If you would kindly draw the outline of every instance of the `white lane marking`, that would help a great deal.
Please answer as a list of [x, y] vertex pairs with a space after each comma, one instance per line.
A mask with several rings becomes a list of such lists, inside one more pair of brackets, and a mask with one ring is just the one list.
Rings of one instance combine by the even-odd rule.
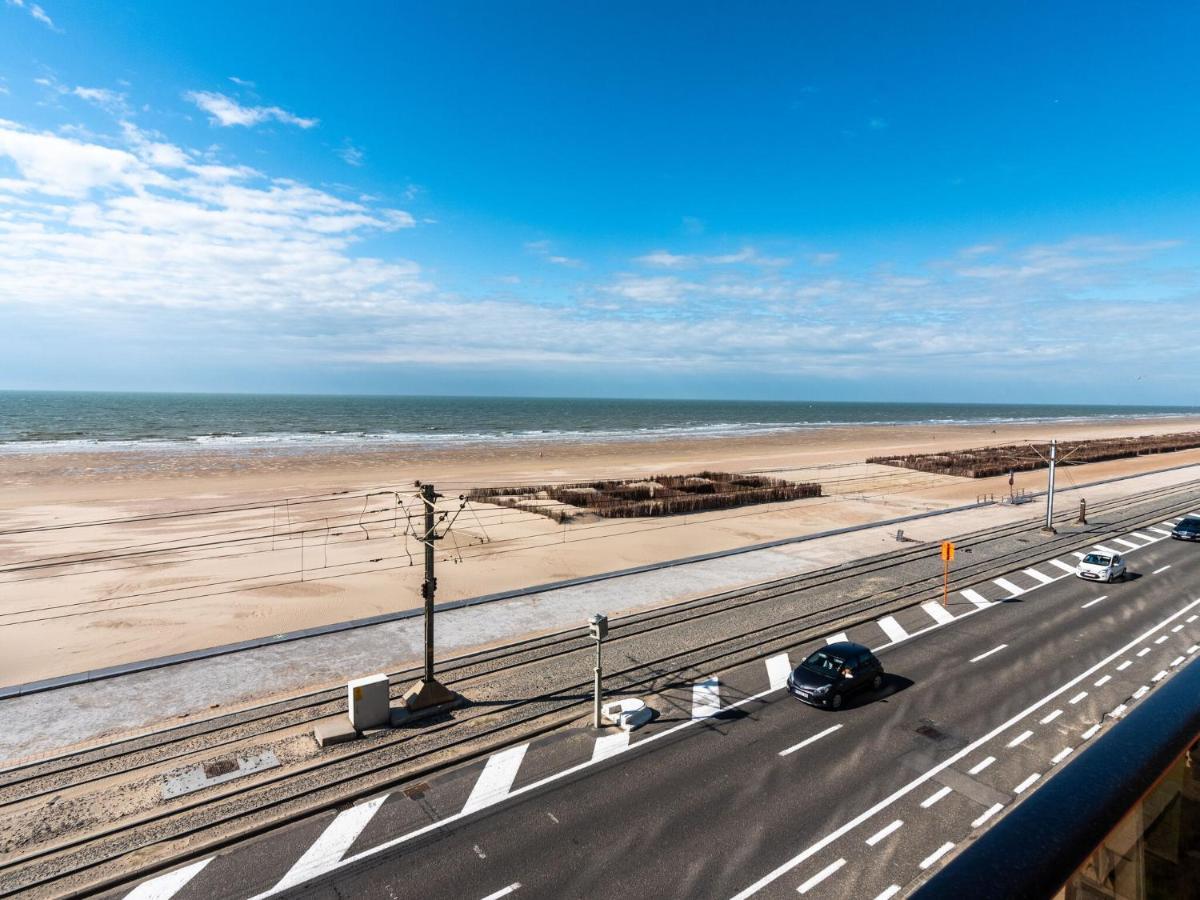
[[800, 885], [797, 889], [799, 893], [804, 894], [833, 874], [845, 865], [846, 859], [842, 858], [829, 865]]
[[1027, 591], [1021, 588], [1012, 582], [1004, 578], [997, 578], [992, 581], [1011, 596], [1019, 596]]
[[1109, 713], [1110, 717], [1116, 719], [1121, 717], [1127, 709], [1127, 704], [1120, 704]]
[[1145, 647], [1136, 654], [1139, 658], [1151, 652], [1152, 648], [1148, 647]]
[[842, 724], [837, 724], [809, 737], [797, 744], [784, 750], [779, 752], [779, 756], [786, 756], [842, 728]]
[[920, 869], [925, 870], [934, 864], [954, 847], [954, 843], [950, 842], [946, 842], [929, 856], [924, 859], [920, 864]]
[[1161, 644], [1167, 640], [1169, 636], [1167, 635], [1162, 635], [1153, 642], [1156, 644]]
[[1171, 667], [1175, 667], [1179, 665], [1187, 658], [1183, 656], [1179, 656], [1170, 663]]
[[1152, 682], [1156, 683], [1161, 680], [1165, 678], [1168, 674], [1166, 670], [1162, 670], [1155, 674], [1152, 678]]
[[693, 691], [692, 719], [704, 719], [712, 717], [721, 712], [719, 679], [714, 676], [694, 684]]
[[1200, 616], [1194, 614], [1190, 616], [1185, 620], [1187, 623], [1191, 623], [1197, 620]]
[[1120, 538], [1112, 538], [1113, 542], [1121, 545], [1127, 549], [1138, 549], [1141, 545], [1137, 544], [1137, 543]]
[[972, 589], [965, 589], [959, 592], [971, 603], [980, 608], [986, 608], [992, 604], [978, 592]]
[[1009, 645], [1006, 644], [1002, 644], [986, 652], [971, 659], [970, 662], [973, 663], [981, 660], [991, 655], [1004, 649]]
[[350, 808], [338, 814], [317, 839], [272, 889], [271, 893], [281, 892], [300, 884], [336, 866], [370, 822], [388, 795], [384, 795]]
[[826, 645], [842, 642], [848, 642], [848, 637], [845, 632], [839, 632], [825, 638]]
[[997, 803], [987, 809], [987, 810], [971, 823], [973, 828], [977, 828], [983, 824], [997, 813], [1003, 809], [1003, 804]]
[[1195, 653], [1199, 648], [1200, 650], [1200, 645], [1195, 644], [1188, 648], [1187, 653], [1190, 654]]
[[1042, 584], [1048, 584], [1053, 583], [1056, 579], [1048, 576], [1036, 569], [1032, 568], [1023, 569], [1023, 572]]
[[629, 746], [631, 738], [630, 733], [620, 729], [614, 733], [596, 737], [592, 756], [592, 762], [598, 762], [621, 753]]
[[921, 608], [933, 619], [940, 624], [947, 624], [954, 621], [954, 616], [947, 609], [943, 607], [939, 601], [931, 601], [921, 604]]
[[214, 857], [209, 857], [179, 869], [164, 874], [142, 883], [125, 896], [124, 900], [169, 900], [192, 880]]
[[1149, 690], [1149, 686], [1140, 686], [1132, 695], [1132, 699], [1139, 699], [1146, 694]]
[[521, 887], [521, 882], [515, 882], [502, 889], [486, 896], [481, 900], [498, 900], [503, 897], [510, 895]]
[[1164, 537], [1169, 537], [1172, 532], [1156, 527], [1152, 527], [1147, 530]]
[[[1010, 719], [916, 777], [811, 845], [736, 895], [732, 900], [743, 900], [790, 871], [825, 847], [933, 778], [941, 771], [957, 762], [1111, 662], [1166, 625], [1200, 605], [1200, 599], [1196, 599], [1063, 685], [1037, 700]], [[460, 812], [432, 822], [344, 859], [330, 869], [350, 866], [431, 833], [442, 830], [466, 817]], [[528, 794], [586, 771], [595, 764], [585, 761], [525, 785], [511, 792], [509, 798]], [[631, 746], [640, 749], [698, 724], [698, 720], [688, 719], [651, 734]], [[766, 690], [732, 702], [727, 708], [732, 710], [750, 704], [763, 702], [774, 690]], [[263, 900], [277, 893], [272, 889], [254, 896], [248, 900]], [[975, 614], [977, 610], [964, 613], [960, 618]]]
[[1167, 564], [1155, 570], [1153, 570], [1151, 574], [1159, 574], [1171, 568], [1171, 564]]
[[1134, 532], [1130, 535], [1149, 542], [1147, 543], [1153, 543], [1157, 541], [1157, 538], [1151, 536], [1139, 531], [1140, 532]]
[[876, 623], [885, 633], [891, 641], [897, 643], [903, 641], [909, 637], [908, 633], [898, 622], [893, 616], [885, 616]]
[[[1118, 658], [1161, 628], [1200, 605], [1200, 599], [1196, 599], [1149, 629], [1058, 688], [1046, 695], [981, 737], [899, 788], [883, 799], [816, 841], [791, 859], [784, 862], [733, 896], [730, 900], [745, 900], [782, 876], [854, 828], [927, 782], [939, 773], [1009, 728]], [[651, 740], [669, 732], [664, 731], [650, 737]]]
[[1089, 739], [1097, 733], [1101, 726], [1098, 723], [1093, 725], [1084, 731], [1081, 736], [1084, 740]]
[[1061, 709], [1056, 709], [1040, 720], [1040, 724], [1048, 724], [1063, 714]]
[[1047, 561], [1049, 564], [1054, 566], [1067, 573], [1074, 574], [1076, 570], [1075, 566], [1063, 562], [1057, 559], [1052, 559]]
[[1182, 630], [1185, 626], [1182, 624], [1172, 627], [1171, 632], [1173, 633], [1177, 633]]
[[1010, 748], [1015, 747], [1022, 743], [1031, 736], [1032, 736], [1033, 732], [1029, 730], [1026, 730], [1011, 740], [1006, 746]]
[[1172, 529], [1179, 520], [1177, 519], [1175, 520], [1165, 521], [1160, 523]]
[[1100, 687], [1102, 686], [1112, 679], [1112, 675], [1106, 675], [1094, 682], [1094, 687]]
[[1119, 555], [1121, 551], [1102, 545], [1095, 545], [1094, 549], [1106, 554], [1111, 555]]
[[1073, 752], [1073, 748], [1067, 747], [1062, 750], [1051, 759], [1052, 763], [1057, 764], [1063, 760]]
[[1082, 605], [1081, 608], [1085, 609], [1102, 601], [1107, 599], [1107, 595], [1105, 595], [1090, 601]]
[[1087, 691], [1081, 691], [1070, 699], [1068, 702], [1073, 705], [1079, 702], [1089, 695]]
[[776, 689], [784, 687], [792, 670], [788, 653], [784, 653], [766, 658], [765, 663], [771, 688]]
[[1122, 663], [1116, 667], [1117, 671], [1123, 671], [1133, 664], [1133, 660], [1127, 660]]
[[922, 808], [929, 808], [946, 796], [951, 792], [951, 787], [944, 786], [928, 797], [920, 804]]
[[900, 885], [893, 884], [891, 885], [875, 897], [874, 900], [889, 900], [902, 890]]
[[1085, 558], [1086, 554], [1079, 552], [1072, 552], [1072, 555], [1076, 557], [1081, 560]]
[[903, 820], [896, 819], [865, 840], [866, 844], [873, 847], [904, 825]]
[[995, 757], [989, 756], [983, 760], [968, 771], [968, 774], [973, 776], [978, 774], [995, 762]]
[[490, 806], [506, 798], [510, 792], [529, 744], [526, 743], [497, 752], [490, 757], [475, 784], [461, 812], [465, 815]]
[[1014, 788], [1014, 794], [1021, 794], [1026, 790], [1040, 778], [1040, 773], [1033, 773]]

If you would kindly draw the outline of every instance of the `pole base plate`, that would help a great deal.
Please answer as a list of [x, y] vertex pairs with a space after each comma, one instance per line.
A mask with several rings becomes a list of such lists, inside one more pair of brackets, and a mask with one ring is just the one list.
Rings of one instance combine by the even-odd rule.
[[1045, 535], [1053, 535], [1058, 533], [1054, 527], [1050, 526], [1045, 526], [1040, 529], [1041, 533]]
[[428, 681], [421, 679], [408, 689], [401, 698], [405, 708], [411, 711], [416, 711], [434, 707], [457, 703], [462, 699], [461, 695], [447, 688], [435, 679]]

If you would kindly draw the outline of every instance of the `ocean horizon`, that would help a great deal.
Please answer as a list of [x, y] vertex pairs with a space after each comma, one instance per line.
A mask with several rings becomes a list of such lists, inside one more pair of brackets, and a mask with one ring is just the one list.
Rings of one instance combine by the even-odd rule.
[[771, 401], [432, 396], [0, 391], [0, 452], [135, 448], [149, 450], [288, 448], [360, 448], [414, 445], [430, 448], [464, 446], [483, 442], [622, 441], [765, 434], [823, 427], [881, 425], [973, 425], [1187, 417], [1200, 415], [1200, 407], [1153, 405], [922, 403], [847, 401]]

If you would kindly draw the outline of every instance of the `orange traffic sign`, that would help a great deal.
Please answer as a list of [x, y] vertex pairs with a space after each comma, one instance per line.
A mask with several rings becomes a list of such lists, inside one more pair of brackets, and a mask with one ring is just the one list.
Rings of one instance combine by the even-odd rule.
[[944, 541], [941, 545], [941, 560], [948, 562], [954, 559], [955, 552], [955, 545], [950, 541]]

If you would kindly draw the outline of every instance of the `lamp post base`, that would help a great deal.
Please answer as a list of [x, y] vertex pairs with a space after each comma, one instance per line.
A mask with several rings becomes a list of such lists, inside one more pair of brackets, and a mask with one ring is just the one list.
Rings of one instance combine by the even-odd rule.
[[406, 691], [401, 698], [405, 708], [411, 711], [416, 711], [434, 707], [458, 703], [463, 699], [461, 695], [447, 688], [435, 679], [428, 680], [421, 679]]

